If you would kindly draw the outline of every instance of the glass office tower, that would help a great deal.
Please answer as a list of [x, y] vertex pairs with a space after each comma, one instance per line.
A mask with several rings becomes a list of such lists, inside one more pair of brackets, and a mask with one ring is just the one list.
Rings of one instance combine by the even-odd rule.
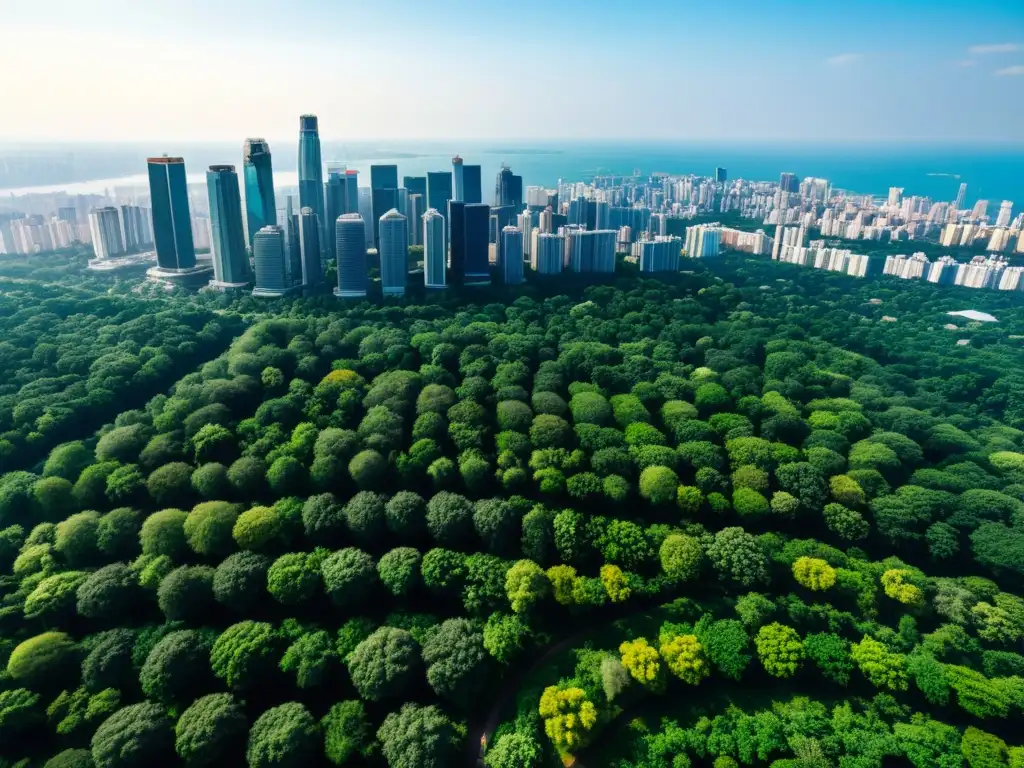
[[231, 165], [214, 165], [209, 167], [207, 178], [211, 233], [211, 246], [213, 258], [214, 278], [210, 283], [211, 287], [223, 290], [242, 288], [249, 284], [249, 262], [243, 228], [239, 182], [235, 167]]
[[361, 298], [367, 295], [366, 227], [362, 216], [357, 213], [348, 213], [340, 216], [336, 221], [335, 228], [337, 260], [338, 285], [334, 293], [340, 298]]
[[[299, 209], [310, 207], [318, 218], [319, 223], [325, 219], [323, 175], [320, 140], [318, 130], [318, 118], [314, 115], [301, 115], [300, 120], [300, 132], [298, 156]], [[319, 240], [322, 246], [325, 238], [320, 236]]]
[[245, 141], [243, 152], [243, 170], [245, 197], [247, 236], [247, 244], [251, 250], [257, 232], [264, 227], [277, 224], [277, 214], [273, 180], [272, 161], [269, 145], [263, 138], [250, 138]]
[[183, 158], [163, 156], [147, 159], [154, 233], [158, 265], [161, 269], [172, 270], [192, 269], [196, 264], [194, 243], [192, 233], [185, 165]]

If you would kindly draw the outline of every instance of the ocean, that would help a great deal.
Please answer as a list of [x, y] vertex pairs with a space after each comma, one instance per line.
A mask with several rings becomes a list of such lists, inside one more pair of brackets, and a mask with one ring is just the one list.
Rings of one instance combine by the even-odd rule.
[[[423, 176], [426, 172], [451, 169], [451, 157], [458, 152], [467, 164], [481, 164], [485, 202], [491, 198], [491, 184], [503, 162], [524, 179], [524, 185], [554, 186], [560, 179], [569, 181], [588, 180], [597, 175], [627, 175], [631, 172], [712, 175], [716, 167], [726, 167], [730, 179], [777, 180], [782, 172], [829, 179], [833, 187], [863, 194], [886, 195], [890, 186], [903, 187], [906, 195], [928, 196], [935, 201], [953, 201], [961, 182], [967, 182], [967, 204], [980, 198], [989, 200], [991, 214], [1002, 199], [1024, 202], [1024, 145], [851, 144], [772, 144], [691, 142], [549, 142], [517, 141], [323, 142], [323, 161], [344, 163], [360, 172], [360, 185], [369, 185], [369, 166], [373, 163], [397, 163], [400, 176]], [[19, 168], [18, 182], [29, 181], [33, 161], [39, 163], [39, 174], [47, 183], [0, 186], [0, 197], [33, 193], [99, 193], [117, 187], [146, 187], [145, 156], [165, 153], [184, 156], [191, 181], [203, 182], [205, 166], [216, 163], [241, 164], [241, 145], [169, 143], [165, 146], [36, 145], [24, 161], [7, 165]], [[271, 141], [277, 187], [296, 185], [296, 142]], [[14, 179], [2, 172], [5, 160], [18, 157], [18, 150], [0, 147], [0, 184]]]

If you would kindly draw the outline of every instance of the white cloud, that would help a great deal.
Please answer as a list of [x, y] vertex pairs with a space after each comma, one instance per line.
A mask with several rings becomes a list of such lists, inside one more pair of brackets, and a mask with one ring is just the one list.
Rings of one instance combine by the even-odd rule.
[[854, 63], [862, 59], [862, 55], [858, 53], [843, 53], [827, 58], [826, 63], [830, 66], [836, 67], [845, 66]]
[[1021, 50], [1021, 45], [1014, 43], [1001, 43], [999, 44], [987, 44], [975, 45], [968, 48], [969, 53], [977, 55], [1008, 53], [1015, 52]]
[[997, 70], [993, 74], [996, 76], [1024, 76], [1024, 65], [1014, 65]]

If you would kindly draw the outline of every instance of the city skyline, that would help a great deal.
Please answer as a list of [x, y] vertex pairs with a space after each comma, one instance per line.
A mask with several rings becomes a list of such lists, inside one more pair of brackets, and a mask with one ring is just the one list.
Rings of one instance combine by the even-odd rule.
[[[544, 23], [520, 25], [514, 35], [502, 33], [502, 12], [460, 0], [430, 9], [407, 0], [346, 3], [344, 8], [313, 0], [286, 5], [257, 0], [249, 10], [261, 24], [238, 29], [235, 7], [225, 2], [133, 3], [105, 0], [90, 5], [58, 0], [43, 18], [29, 3], [17, 2], [3, 14], [9, 41], [0, 52], [0, 67], [20, 73], [9, 85], [8, 103], [26, 106], [11, 110], [0, 129], [0, 140], [159, 141], [237, 140], [256, 134], [273, 142], [292, 135], [293, 115], [311, 112], [321, 117], [322, 139], [548, 138], [887, 141], [1020, 141], [1016, 127], [1024, 117], [1024, 33], [1024, 6], [1004, 1], [982, 0], [965, 15], [964, 4], [908, 2], [895, 7], [871, 0], [853, 9], [794, 1], [762, 4], [744, 0], [697, 8], [656, 0], [622, 11], [608, 2], [547, 4], [532, 0], [517, 5], [516, 16], [542, 18]], [[548, 89], [535, 87], [540, 75], [509, 78], [500, 100], [488, 98], [488, 110], [475, 106], [493, 93], [494, 62], [508, 61], [528, 74], [537, 58], [567, 60], [596, 46], [615, 52], [671, 50], [656, 66], [638, 68], [595, 63], [570, 81], [591, 95], [583, 100], [570, 95], [567, 77], [554, 66]], [[427, 57], [445, 76], [445, 99], [406, 76]], [[236, 87], [236, 73], [264, 72], [261, 82], [275, 104]], [[985, 107], [985, 120], [974, 110], [943, 99], [956, 92]], [[815, 94], [805, 105], [784, 96], [796, 91]], [[335, 30], [346, 29], [346, 45], [337, 47]], [[640, 110], [618, 108], [626, 95]], [[384, 47], [390, 55], [365, 66]]]

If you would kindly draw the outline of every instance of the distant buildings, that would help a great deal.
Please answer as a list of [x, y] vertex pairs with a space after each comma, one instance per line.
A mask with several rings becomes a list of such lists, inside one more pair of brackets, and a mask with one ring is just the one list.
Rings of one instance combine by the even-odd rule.
[[111, 207], [103, 207], [90, 212], [88, 218], [95, 256], [99, 259], [106, 259], [122, 255], [127, 251], [123, 242], [118, 209]]
[[[310, 208], [316, 216], [318, 222], [323, 222], [325, 217], [323, 170], [320, 139], [318, 129], [318, 118], [314, 115], [309, 114], [300, 116], [300, 132], [298, 156], [299, 209]], [[325, 238], [320, 237], [317, 243], [322, 243]]]
[[341, 215], [349, 213], [358, 213], [359, 209], [358, 182], [358, 171], [344, 169], [330, 171], [325, 186], [325, 212], [326, 220], [322, 229], [329, 239], [324, 249], [328, 259], [336, 259], [336, 246], [333, 228], [334, 224]]
[[301, 283], [306, 289], [313, 290], [323, 282], [323, 274], [321, 265], [320, 222], [314, 210], [309, 207], [303, 207], [299, 214], [299, 234], [301, 265]]
[[235, 167], [231, 165], [212, 165], [207, 172], [207, 186], [209, 202], [211, 238], [211, 247], [213, 258], [213, 279], [210, 283], [210, 287], [221, 290], [235, 290], [245, 288], [250, 282], [249, 263], [243, 226], [239, 182]]
[[421, 218], [421, 223], [423, 231], [422, 240], [424, 247], [424, 283], [427, 288], [443, 288], [447, 286], [447, 226], [444, 218], [435, 208], [429, 208]]
[[[397, 209], [398, 203], [398, 170], [396, 165], [371, 165], [370, 171], [371, 182], [372, 213], [374, 225], [374, 247], [380, 249], [379, 225], [382, 218], [393, 209]], [[426, 194], [425, 185], [422, 194]]]
[[393, 208], [379, 219], [379, 248], [381, 284], [383, 296], [397, 295], [401, 297], [405, 294], [408, 270], [408, 233], [406, 217]]
[[156, 281], [191, 287], [196, 287], [207, 280], [213, 268], [206, 266], [197, 266], [196, 261], [185, 166], [182, 157], [153, 157], [147, 160], [152, 212], [154, 238], [157, 256], [157, 266], [147, 271], [147, 277]]
[[243, 148], [243, 172], [246, 214], [247, 246], [252, 249], [255, 235], [262, 227], [277, 224], [277, 213], [273, 180], [272, 160], [269, 145], [263, 138], [250, 138], [245, 140]]
[[579, 273], [615, 273], [615, 247], [617, 231], [611, 230], [599, 230], [589, 231], [567, 227], [564, 230], [566, 257], [567, 264], [571, 271]]
[[361, 298], [366, 296], [367, 290], [366, 227], [362, 217], [357, 213], [342, 214], [336, 221], [335, 228], [337, 261], [338, 283], [335, 295], [341, 298]]
[[534, 271], [542, 275], [560, 274], [563, 270], [565, 257], [565, 238], [562, 234], [539, 233], [537, 240], [537, 246], [533, 251], [531, 266]]
[[432, 208], [439, 212], [447, 210], [448, 201], [453, 199], [452, 178], [452, 172], [427, 172], [427, 184], [426, 205], [428, 209]]
[[494, 203], [495, 207], [504, 206], [510, 206], [517, 210], [523, 208], [523, 184], [521, 176], [514, 175], [508, 166], [503, 165], [497, 175], [495, 188]]
[[[463, 234], [461, 239], [462, 259], [462, 280], [466, 284], [490, 283], [490, 273], [488, 252], [490, 217], [490, 206], [483, 204], [467, 204], [462, 206]], [[457, 245], [454, 233], [452, 239], [453, 250]], [[454, 211], [453, 210], [452, 227], [456, 224]], [[456, 261], [453, 256], [453, 268]]]
[[641, 273], [679, 272], [680, 255], [683, 245], [682, 239], [677, 237], [659, 237], [654, 240], [639, 242], [641, 248], [639, 263]]
[[720, 223], [697, 225], [688, 227], [686, 231], [686, 255], [690, 258], [711, 258], [719, 255], [722, 232]]

